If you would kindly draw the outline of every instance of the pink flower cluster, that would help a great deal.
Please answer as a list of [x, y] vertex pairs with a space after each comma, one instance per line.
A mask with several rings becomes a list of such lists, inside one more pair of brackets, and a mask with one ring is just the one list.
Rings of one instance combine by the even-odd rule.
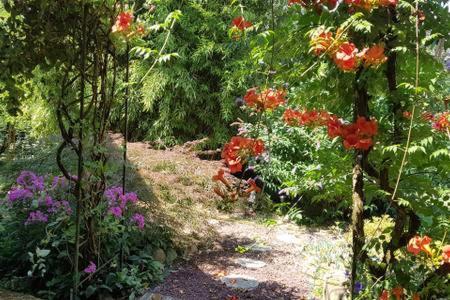
[[[125, 217], [125, 213], [129, 210], [130, 206], [136, 205], [138, 201], [138, 197], [136, 193], [132, 192], [127, 193], [123, 193], [123, 189], [120, 187], [114, 186], [107, 189], [104, 193], [108, 206], [108, 213], [118, 219]], [[145, 217], [138, 213], [134, 213], [129, 220], [131, 223], [136, 225], [139, 229], [143, 229], [145, 225]]]
[[72, 214], [72, 209], [69, 202], [65, 200], [56, 200], [65, 195], [69, 186], [68, 181], [64, 178], [59, 176], [53, 177], [47, 185], [44, 176], [39, 176], [30, 171], [22, 171], [16, 181], [17, 185], [11, 188], [6, 197], [8, 207], [19, 206], [28, 212], [28, 217], [24, 224], [27, 225], [41, 223], [47, 223], [50, 217], [57, 214], [70, 215]]

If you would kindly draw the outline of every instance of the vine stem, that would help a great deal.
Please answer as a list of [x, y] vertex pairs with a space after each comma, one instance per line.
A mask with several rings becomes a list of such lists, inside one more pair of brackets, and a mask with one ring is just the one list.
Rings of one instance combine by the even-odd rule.
[[83, 150], [83, 132], [84, 110], [84, 99], [86, 76], [86, 51], [87, 45], [86, 41], [87, 37], [87, 12], [85, 0], [82, 0], [81, 4], [82, 6], [82, 26], [80, 68], [80, 84], [79, 107], [79, 130], [78, 153], [78, 165], [76, 187], [76, 193], [77, 199], [75, 221], [75, 243], [74, 266], [73, 294], [75, 299], [78, 295], [78, 289], [80, 277], [79, 274], [80, 239], [80, 229], [83, 193], [82, 181], [84, 173]]
[[[173, 28], [176, 22], [176, 21], [175, 17], [172, 21], [171, 26], [170, 26], [165, 38], [164, 42], [159, 52], [159, 56], [160, 55], [164, 52], [171, 34]], [[138, 84], [139, 85], [141, 85], [144, 80], [150, 73], [154, 68], [156, 65], [158, 61], [156, 58], [155, 60], [149, 69], [140, 80]]]
[[[396, 183], [394, 190], [392, 194], [391, 201], [394, 201], [396, 194], [398, 190], [400, 180], [402, 175], [403, 169], [406, 163], [408, 151], [410, 145], [412, 133], [412, 129], [414, 122], [414, 118], [416, 106], [416, 101], [414, 102], [411, 113], [411, 117], [408, 132], [407, 140], [402, 160], [397, 178]], [[417, 0], [415, 2], [415, 8], [416, 20], [415, 24], [416, 54], [415, 82], [415, 101], [417, 98], [419, 84], [420, 58], [420, 50], [419, 27], [419, 17], [418, 13], [419, 9], [419, 1]]]

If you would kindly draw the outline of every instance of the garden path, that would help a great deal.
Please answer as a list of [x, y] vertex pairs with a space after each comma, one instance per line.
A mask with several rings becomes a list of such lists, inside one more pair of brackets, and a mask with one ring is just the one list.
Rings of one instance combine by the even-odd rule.
[[345, 276], [344, 261], [348, 251], [345, 239], [337, 232], [328, 229], [311, 229], [301, 228], [292, 224], [280, 223], [269, 227], [252, 220], [244, 220], [231, 216], [227, 218], [207, 220], [209, 224], [217, 231], [218, 235], [216, 239], [210, 246], [200, 250], [189, 260], [175, 265], [172, 271], [165, 281], [143, 297], [141, 300], [156, 299], [161, 295], [172, 297], [163, 299], [184, 299], [188, 300], [201, 299], [321, 299], [324, 288], [329, 279], [338, 280], [335, 285], [328, 283], [328, 290], [333, 289], [336, 297], [343, 291], [339, 289]]
[[[151, 219], [172, 229], [177, 246], [184, 249], [183, 258], [173, 265], [169, 274], [161, 284], [153, 288], [141, 298], [142, 300], [177, 299], [193, 300], [224, 299], [321, 299], [324, 290], [334, 290], [335, 298], [331, 297], [326, 299], [340, 299], [342, 282], [346, 280], [344, 263], [348, 258], [350, 250], [344, 234], [336, 228], [321, 228], [301, 227], [277, 217], [271, 217], [270, 222], [262, 217], [247, 217], [239, 204], [233, 213], [224, 213], [216, 209], [218, 197], [213, 193], [213, 185], [211, 178], [221, 166], [220, 161], [202, 160], [197, 157], [191, 143], [186, 146], [163, 150], [152, 149], [148, 144], [139, 142], [128, 144], [131, 174], [128, 178], [131, 187], [136, 190], [148, 207], [149, 215]], [[120, 146], [121, 140], [120, 136], [113, 137], [113, 142]]]

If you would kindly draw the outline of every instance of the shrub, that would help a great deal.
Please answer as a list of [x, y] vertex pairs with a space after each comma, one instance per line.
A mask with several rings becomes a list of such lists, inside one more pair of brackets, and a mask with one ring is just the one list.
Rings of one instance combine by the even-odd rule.
[[[76, 209], [72, 191], [74, 182], [63, 177], [40, 176], [30, 171], [22, 171], [4, 200], [0, 202], [2, 218], [0, 222], [0, 269], [3, 275], [1, 279], [13, 288], [39, 290], [39, 295], [52, 299], [68, 298], [72, 281], [72, 263], [75, 229], [74, 210]], [[95, 230], [95, 237], [99, 242], [92, 245], [98, 245], [98, 249], [86, 249], [82, 254], [86, 263], [81, 278], [81, 295], [87, 298], [95, 294], [135, 294], [144, 290], [149, 283], [161, 279], [164, 266], [152, 258], [154, 240], [150, 241], [146, 236], [145, 216], [138, 212], [138, 197], [134, 192], [123, 193], [121, 187], [111, 187], [106, 189], [100, 203], [82, 216], [89, 230]], [[123, 249], [125, 256], [121, 256], [119, 249]], [[121, 257], [126, 257], [126, 261], [121, 261]], [[26, 279], [20, 282], [18, 278]]]

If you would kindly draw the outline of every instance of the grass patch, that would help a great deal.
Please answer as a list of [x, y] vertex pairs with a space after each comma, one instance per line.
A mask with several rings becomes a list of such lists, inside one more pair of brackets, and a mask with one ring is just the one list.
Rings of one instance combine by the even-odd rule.
[[179, 177], [178, 176], [177, 181], [180, 183], [185, 186], [191, 186], [195, 184], [197, 182], [191, 177], [193, 176], [184, 175]]
[[168, 161], [160, 161], [162, 162], [158, 162], [155, 166], [152, 167], [152, 171], [155, 172], [166, 172], [175, 173], [176, 169], [176, 164], [172, 162]]
[[165, 185], [159, 185], [159, 191], [162, 200], [168, 203], [173, 204], [177, 202], [177, 197], [171, 193], [171, 190], [169, 186]]

